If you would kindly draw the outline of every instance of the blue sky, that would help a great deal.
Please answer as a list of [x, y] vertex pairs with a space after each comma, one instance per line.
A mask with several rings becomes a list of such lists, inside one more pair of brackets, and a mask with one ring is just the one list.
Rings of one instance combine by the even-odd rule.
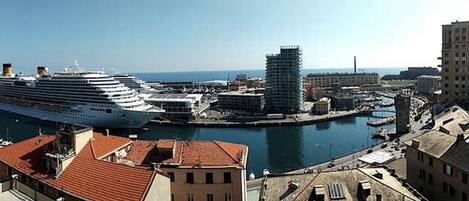
[[45, 65], [52, 69], [61, 69], [76, 60], [88, 69], [106, 69], [113, 68], [125, 72], [152, 72], [243, 69], [262, 69], [265, 65], [265, 54], [278, 53], [280, 45], [300, 45], [303, 50], [304, 68], [343, 67], [353, 66], [353, 56], [357, 55], [359, 67], [384, 67], [437, 66], [441, 45], [441, 25], [457, 20], [469, 20], [469, 1], [412, 0], [374, 1], [350, 0], [346, 1], [280, 0], [239, 0], [235, 1], [223, 0], [172, 1], [160, 0], [139, 1], [117, 0], [33, 0], [1, 0], [0, 5], [0, 63], [11, 62], [15, 66], [16, 72], [33, 70], [38, 65]]

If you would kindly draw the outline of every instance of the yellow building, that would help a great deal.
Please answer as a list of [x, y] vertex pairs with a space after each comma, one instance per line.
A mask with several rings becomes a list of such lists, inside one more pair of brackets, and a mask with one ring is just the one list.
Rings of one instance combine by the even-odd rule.
[[170, 175], [171, 181], [171, 196], [173, 201], [242, 201], [246, 200], [246, 168], [248, 152], [248, 147], [240, 144], [235, 144], [217, 141], [191, 141], [169, 140], [147, 141], [149, 140], [137, 140], [131, 147], [125, 159], [139, 166], [147, 166], [152, 164]]
[[359, 86], [367, 84], [379, 84], [380, 78], [377, 73], [322, 73], [320, 74], [309, 74], [305, 79], [309, 86], [314, 87], [332, 87], [335, 83], [342, 87], [345, 86]]
[[323, 97], [314, 104], [314, 113], [317, 114], [328, 114], [330, 110], [331, 106], [331, 100], [329, 98]]

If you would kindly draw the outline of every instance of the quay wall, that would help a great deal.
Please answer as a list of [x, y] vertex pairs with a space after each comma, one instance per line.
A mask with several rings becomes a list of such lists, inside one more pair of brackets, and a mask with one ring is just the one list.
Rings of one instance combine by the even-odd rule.
[[319, 118], [315, 118], [302, 120], [285, 119], [277, 120], [265, 120], [261, 121], [241, 122], [221, 122], [217, 121], [209, 122], [181, 122], [165, 121], [153, 120], [149, 123], [155, 125], [172, 126], [180, 126], [203, 127], [269, 127], [282, 126], [301, 125], [305, 125], [314, 124], [320, 122], [330, 121], [338, 119], [351, 117], [363, 115], [370, 115], [370, 111], [365, 111], [354, 111], [341, 114], [332, 115], [324, 116]]

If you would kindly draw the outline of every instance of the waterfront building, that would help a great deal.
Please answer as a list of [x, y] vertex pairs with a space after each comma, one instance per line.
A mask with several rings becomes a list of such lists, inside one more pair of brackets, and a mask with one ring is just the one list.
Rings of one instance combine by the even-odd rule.
[[302, 109], [303, 103], [302, 77], [301, 75], [302, 65], [301, 50], [299, 46], [282, 46], [279, 54], [266, 55], [266, 72], [265, 95], [265, 103], [266, 111], [270, 113], [298, 113]]
[[263, 178], [259, 201], [278, 200], [287, 200], [306, 201], [315, 200], [319, 201], [346, 200], [356, 201], [373, 200], [379, 201], [384, 200], [397, 200], [414, 201], [427, 200], [423, 196], [401, 181], [392, 173], [381, 167], [375, 168], [363, 168], [344, 170], [328, 171], [315, 173], [283, 174], [268, 175]]
[[410, 132], [411, 127], [410, 122], [410, 113], [411, 97], [407, 95], [401, 94], [397, 94], [394, 99], [395, 104], [394, 104], [396, 112], [396, 133], [401, 134]]
[[337, 95], [332, 97], [332, 107], [336, 109], [334, 110], [341, 111], [347, 111], [355, 109], [355, 97], [353, 96], [345, 96]]
[[434, 76], [422, 75], [418, 77], [417, 78], [417, 82], [416, 84], [417, 90], [419, 93], [430, 94], [434, 92], [435, 91], [440, 89], [441, 76]]
[[165, 110], [161, 115], [161, 116], [165, 118], [182, 119], [187, 120], [192, 118], [204, 110], [200, 110], [203, 94], [148, 94], [148, 96], [145, 96], [144, 99], [146, 102], [156, 106]]
[[132, 141], [127, 138], [100, 134], [93, 132], [92, 128], [75, 125], [65, 125], [58, 129], [54, 135], [39, 135], [2, 148], [0, 148], [0, 199], [4, 191], [23, 194], [32, 200], [48, 201], [63, 200], [130, 200], [140, 201], [153, 200], [170, 201], [170, 176], [155, 168], [134, 167], [113, 163], [119, 161], [126, 152]]
[[228, 92], [220, 93], [217, 95], [219, 107], [224, 110], [236, 110], [241, 111], [258, 113], [263, 111], [264, 109], [265, 102], [264, 98], [264, 94], [260, 93], [250, 93], [235, 91], [231, 91], [233, 92]]
[[431, 67], [408, 67], [408, 70], [402, 71], [400, 71], [399, 78], [399, 79], [404, 80], [416, 80], [418, 76], [424, 75], [437, 76], [441, 73], [439, 71], [437, 68]]
[[437, 57], [443, 61], [441, 65], [442, 69], [441, 73], [442, 79], [442, 90], [445, 101], [454, 101], [460, 103], [467, 103], [469, 100], [469, 87], [468, 83], [469, 79], [468, 73], [469, 73], [468, 61], [469, 51], [468, 53], [469, 45], [469, 21], [460, 22], [456, 21], [442, 26], [442, 46], [441, 57]]
[[331, 100], [329, 98], [325, 97], [324, 97], [320, 99], [314, 104], [314, 113], [317, 114], [328, 114], [330, 110], [331, 106]]
[[152, 164], [160, 168], [170, 176], [171, 180], [171, 193], [172, 201], [203, 200], [246, 201], [246, 168], [248, 152], [248, 147], [244, 145], [215, 141], [206, 141], [198, 140], [186, 141], [165, 139], [161, 139], [157, 141], [141, 140], [135, 141], [129, 151], [125, 159], [136, 166], [149, 166]]
[[377, 73], [318, 73], [314, 74], [308, 74], [305, 79], [309, 84], [310, 86], [315, 87], [332, 87], [335, 83], [342, 87], [345, 86], [359, 86], [367, 84], [379, 84], [380, 78]]

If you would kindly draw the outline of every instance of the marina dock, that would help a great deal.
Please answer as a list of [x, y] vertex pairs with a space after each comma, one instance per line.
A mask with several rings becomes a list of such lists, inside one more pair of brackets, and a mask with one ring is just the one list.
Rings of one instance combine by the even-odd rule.
[[380, 119], [375, 120], [371, 120], [367, 122], [367, 125], [371, 126], [376, 127], [384, 125], [393, 123], [395, 121], [395, 117], [393, 115], [392, 117], [388, 117]]

